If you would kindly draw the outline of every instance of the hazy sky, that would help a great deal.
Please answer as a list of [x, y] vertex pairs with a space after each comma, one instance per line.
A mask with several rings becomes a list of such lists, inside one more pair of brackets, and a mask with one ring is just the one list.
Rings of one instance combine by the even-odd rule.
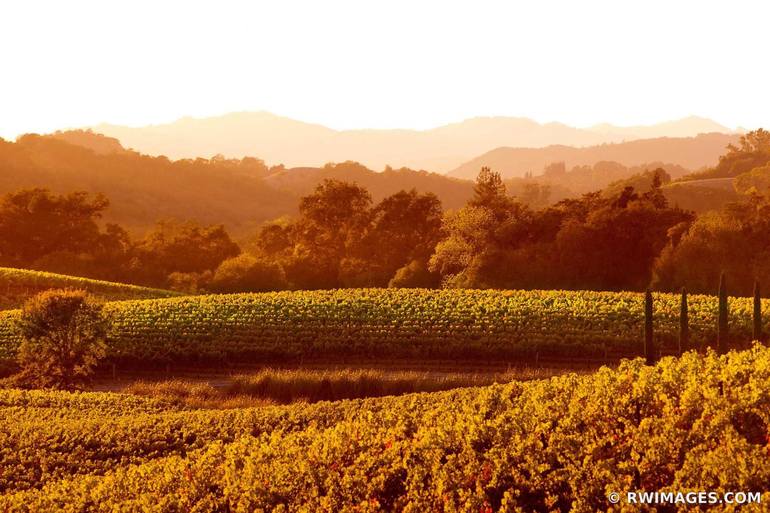
[[582, 126], [604, 121], [622, 125], [650, 123], [696, 114], [712, 118], [731, 127], [770, 126], [768, 43], [770, 2], [648, 1], [482, 2], [416, 1], [249, 1], [65, 1], [4, 0], [0, 6], [0, 137], [11, 138], [20, 133], [107, 122], [138, 125], [170, 121], [185, 115], [205, 116], [245, 110], [264, 110], [337, 128], [378, 127], [426, 128], [479, 115], [510, 115]]

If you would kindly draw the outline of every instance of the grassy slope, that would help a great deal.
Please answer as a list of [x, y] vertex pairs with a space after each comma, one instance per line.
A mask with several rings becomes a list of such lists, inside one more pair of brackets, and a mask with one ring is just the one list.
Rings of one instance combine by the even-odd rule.
[[347, 399], [360, 399], [372, 397], [394, 396], [420, 392], [434, 392], [474, 386], [483, 386], [520, 380], [540, 379], [564, 373], [564, 369], [518, 368], [503, 372], [485, 372], [481, 373], [461, 372], [453, 373], [439, 372], [338, 368], [316, 369], [282, 369], [266, 368], [254, 373], [221, 377], [213, 383], [199, 379], [191, 380], [137, 381], [122, 389], [114, 388], [110, 390], [157, 398], [196, 407], [215, 408], [226, 408], [238, 405], [288, 404], [298, 402], [337, 401]]
[[53, 288], [71, 288], [84, 289], [107, 300], [118, 300], [171, 297], [182, 295], [176, 292], [132, 285], [38, 271], [0, 267], [0, 309], [17, 308], [28, 298], [41, 291]]

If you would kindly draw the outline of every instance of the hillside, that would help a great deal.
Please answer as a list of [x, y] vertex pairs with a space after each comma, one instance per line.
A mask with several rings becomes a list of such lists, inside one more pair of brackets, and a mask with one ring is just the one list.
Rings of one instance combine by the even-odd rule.
[[449, 176], [470, 179], [475, 177], [481, 167], [486, 166], [499, 171], [506, 178], [521, 177], [530, 172], [536, 175], [540, 174], [544, 167], [554, 162], [565, 162], [567, 169], [577, 166], [592, 165], [601, 161], [613, 161], [626, 166], [636, 166], [655, 161], [669, 163], [693, 170], [716, 164], [728, 145], [737, 143], [740, 136], [714, 133], [690, 137], [645, 139], [620, 143], [608, 144], [580, 148], [560, 145], [542, 148], [508, 147], [499, 147], [470, 160], [448, 173]]
[[403, 189], [417, 188], [421, 192], [435, 192], [448, 208], [459, 206], [470, 196], [471, 183], [435, 174], [406, 170], [376, 173], [361, 166], [350, 165], [338, 166], [332, 171], [317, 169], [284, 170], [279, 167], [271, 170], [260, 160], [253, 158], [230, 160], [222, 158], [171, 161], [164, 157], [153, 157], [129, 151], [96, 153], [89, 148], [111, 148], [111, 140], [103, 141], [96, 135], [84, 133], [65, 133], [52, 136], [26, 135], [13, 142], [0, 141], [0, 195], [23, 188], [42, 187], [62, 194], [78, 190], [104, 194], [111, 201], [104, 220], [117, 223], [135, 232], [143, 232], [160, 219], [172, 218], [197, 221], [208, 224], [224, 224], [235, 237], [249, 236], [262, 222], [296, 212], [299, 198], [312, 190], [325, 178], [337, 178], [366, 185], [376, 200]]
[[345, 181], [353, 181], [371, 192], [374, 201], [378, 201], [384, 197], [402, 190], [416, 189], [422, 192], [432, 192], [441, 199], [443, 207], [447, 209], [459, 208], [469, 200], [473, 193], [473, 183], [468, 180], [447, 177], [439, 174], [407, 169], [387, 169], [381, 172], [373, 171], [355, 162], [346, 162], [321, 168], [295, 168], [276, 171], [266, 176], [265, 182], [275, 189], [290, 194], [301, 196], [311, 193], [315, 187], [325, 179], [333, 179]]
[[617, 137], [621, 137], [625, 140], [658, 138], [663, 137], [691, 137], [699, 134], [714, 133], [730, 133], [731, 131], [724, 126], [709, 119], [696, 116], [690, 116], [678, 120], [659, 123], [654, 125], [643, 126], [621, 127], [609, 124], [600, 124], [589, 127], [590, 131], [611, 135]]
[[[711, 134], [691, 138], [643, 140], [584, 148], [560, 147], [514, 149], [500, 148], [464, 165], [454, 173], [468, 179], [403, 168], [378, 172], [351, 161], [320, 167], [287, 168], [279, 166], [270, 168], [257, 158], [227, 159], [222, 156], [172, 161], [164, 157], [154, 157], [126, 150], [114, 139], [87, 131], [55, 133], [49, 136], [26, 135], [13, 142], [0, 141], [0, 194], [32, 187], [48, 188], [57, 193], [66, 193], [78, 190], [105, 194], [111, 203], [104, 220], [120, 224], [139, 236], [161, 219], [193, 220], [207, 224], [222, 224], [237, 238], [247, 238], [265, 221], [296, 213], [299, 200], [327, 178], [354, 182], [368, 189], [375, 202], [402, 189], [436, 193], [445, 209], [457, 209], [472, 196], [473, 180], [483, 164], [508, 176], [509, 191], [535, 207], [603, 188], [614, 181], [624, 179], [649, 168], [664, 167], [674, 180], [688, 173], [685, 164], [698, 165], [714, 161], [734, 136]], [[727, 194], [689, 186], [671, 192], [678, 205], [698, 211], [719, 207]], [[528, 184], [548, 185], [548, 199], [530, 201]], [[565, 172], [537, 175], [547, 164], [565, 161]], [[518, 177], [527, 171], [535, 171], [536, 176], [525, 179]]]
[[662, 189], [670, 204], [681, 208], [699, 213], [718, 210], [729, 204], [740, 200], [742, 196], [733, 188], [733, 179], [714, 179], [710, 180], [678, 181], [667, 184]]
[[89, 130], [72, 130], [68, 131], [60, 131], [44, 136], [50, 138], [64, 141], [71, 144], [89, 149], [95, 153], [100, 154], [124, 154], [129, 153], [121, 144], [119, 140], [115, 138], [107, 137]]
[[[317, 166], [326, 162], [357, 161], [372, 169], [383, 169], [386, 165], [444, 172], [451, 170], [477, 155], [497, 147], [545, 147], [550, 145], [585, 146], [642, 138], [695, 136], [707, 132], [731, 132], [728, 128], [706, 119], [692, 117], [651, 126], [621, 127], [603, 125], [587, 128], [578, 128], [559, 123], [538, 123], [530, 119], [513, 117], [478, 117], [425, 130], [378, 129], [336, 130], [320, 125], [295, 120], [264, 112], [241, 112], [206, 118], [184, 118], [174, 122], [143, 127], [130, 127], [105, 124], [92, 127], [95, 131], [118, 139], [127, 147], [152, 155], [165, 155], [172, 159], [219, 155], [239, 158], [245, 155], [258, 155], [271, 164], [283, 163], [288, 167]], [[651, 156], [645, 160], [669, 160]], [[617, 160], [605, 157], [593, 160], [607, 160]]]
[[45, 272], [0, 267], [0, 310], [18, 308], [27, 299], [40, 292], [53, 288], [73, 288], [85, 290], [103, 299], [112, 300], [142, 299], [172, 297], [181, 295], [180, 293], [131, 285], [77, 277]]
[[[546, 172], [541, 175], [522, 178], [510, 178], [506, 180], [509, 193], [536, 207], [543, 207], [557, 202], [564, 199], [573, 198], [589, 192], [601, 190], [619, 192], [619, 190], [607, 189], [610, 185], [620, 182], [633, 181], [634, 177], [642, 175], [646, 172], [661, 168], [670, 176], [678, 177], [686, 175], [689, 171], [680, 166], [659, 162], [650, 162], [637, 166], [627, 167], [616, 162], [606, 161], [600, 161], [592, 165], [576, 166], [569, 170], [559, 165], [555, 166], [560, 172]], [[649, 183], [640, 184], [628, 183], [641, 191], [649, 189]]]

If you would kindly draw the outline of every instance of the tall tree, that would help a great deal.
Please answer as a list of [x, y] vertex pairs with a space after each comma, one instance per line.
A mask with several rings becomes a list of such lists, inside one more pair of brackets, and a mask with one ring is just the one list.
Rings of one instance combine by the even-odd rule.
[[5, 195], [0, 204], [0, 265], [16, 267], [32, 267], [36, 261], [56, 252], [89, 253], [100, 245], [102, 234], [97, 222], [109, 204], [106, 198], [100, 195], [90, 195], [85, 192], [76, 192], [65, 195], [56, 195], [45, 189], [36, 188], [23, 190]]
[[222, 225], [202, 226], [193, 222], [162, 221], [137, 245], [137, 266], [135, 271], [145, 283], [157, 286], [164, 284], [168, 276], [173, 273], [200, 273], [214, 270], [225, 260], [240, 254], [240, 248], [231, 239]]
[[468, 202], [468, 206], [485, 208], [489, 210], [499, 219], [505, 217], [507, 211], [514, 202], [513, 198], [509, 197], [500, 173], [493, 171], [487, 167], [483, 167], [478, 175], [474, 188], [474, 197]]
[[367, 190], [357, 185], [335, 180], [325, 180], [312, 194], [301, 199], [299, 207], [300, 217], [294, 230], [295, 243], [292, 261], [288, 263], [287, 276], [300, 288], [324, 288], [340, 286], [340, 271], [344, 260], [350, 256], [359, 245], [371, 218], [370, 209], [372, 200]]
[[420, 194], [414, 189], [408, 192], [401, 191], [384, 199], [372, 209], [370, 226], [358, 253], [375, 267], [377, 276], [376, 285], [385, 287], [399, 268], [412, 264], [425, 266], [440, 237], [442, 217], [442, 210], [440, 200], [432, 193]]
[[734, 295], [749, 296], [752, 292], [755, 279], [764, 282], [770, 281], [770, 198], [757, 194], [737, 203], [731, 204], [718, 211], [700, 215], [698, 219], [684, 227], [670, 241], [657, 260], [654, 270], [654, 286], [666, 290], [675, 290], [683, 286], [696, 293], [713, 293], [713, 288], [723, 270], [730, 276], [730, 289]]

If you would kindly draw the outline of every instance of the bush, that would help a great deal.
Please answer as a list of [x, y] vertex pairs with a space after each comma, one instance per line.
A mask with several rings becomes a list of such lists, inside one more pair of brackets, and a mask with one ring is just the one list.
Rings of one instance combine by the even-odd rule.
[[41, 293], [27, 301], [23, 307], [19, 321], [22, 340], [17, 356], [18, 363], [21, 369], [19, 380], [20, 384], [35, 387], [66, 389], [78, 389], [89, 383], [99, 360], [105, 356], [108, 320], [102, 310], [102, 304], [84, 290], [51, 290]]
[[210, 289], [215, 292], [227, 293], [244, 292], [259, 292], [285, 289], [288, 285], [282, 268], [279, 264], [260, 259], [248, 254], [242, 254], [222, 262], [216, 270], [210, 285]]
[[167, 286], [171, 290], [188, 294], [200, 294], [207, 288], [212, 279], [213, 273], [210, 271], [205, 271], [201, 273], [194, 272], [190, 273], [175, 272], [170, 274], [167, 279]]
[[418, 260], [414, 260], [407, 265], [397, 270], [394, 276], [387, 285], [392, 288], [436, 288], [440, 283], [440, 276], [429, 271], [424, 263]]

